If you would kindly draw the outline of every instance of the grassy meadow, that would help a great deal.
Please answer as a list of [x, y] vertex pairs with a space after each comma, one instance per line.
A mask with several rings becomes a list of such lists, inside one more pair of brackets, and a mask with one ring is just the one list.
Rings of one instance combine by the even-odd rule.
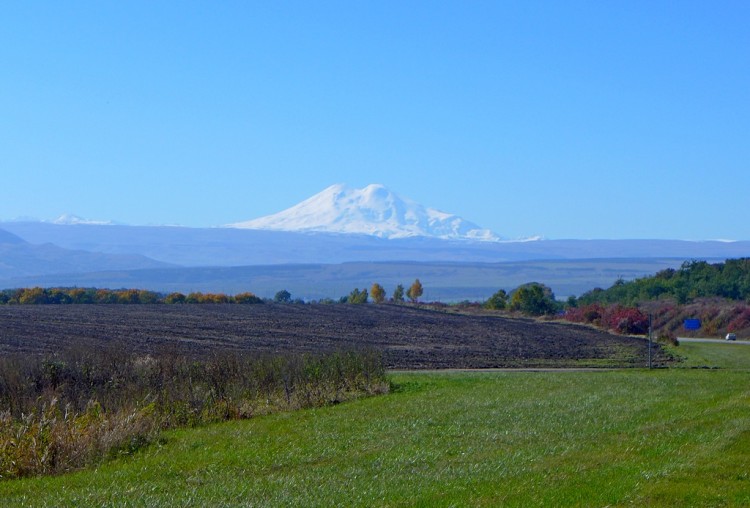
[[746, 369], [750, 369], [750, 345], [741, 343], [723, 342], [719, 344], [709, 343], [694, 343], [682, 342], [678, 348], [672, 348], [670, 351], [677, 356], [683, 358], [680, 366], [691, 368], [699, 368]]
[[[684, 369], [532, 372], [416, 373], [391, 374], [393, 388], [390, 394], [319, 408], [289, 412], [165, 433], [162, 443], [92, 469], [62, 476], [0, 481], [0, 504], [7, 506], [544, 506], [748, 506], [750, 497], [750, 346], [689, 344], [675, 349], [686, 360]], [[723, 369], [696, 369], [702, 363]]]

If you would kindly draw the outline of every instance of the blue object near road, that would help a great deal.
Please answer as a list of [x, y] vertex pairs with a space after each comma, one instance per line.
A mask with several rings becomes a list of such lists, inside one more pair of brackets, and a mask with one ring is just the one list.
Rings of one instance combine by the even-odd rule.
[[687, 330], [696, 330], [700, 329], [701, 325], [701, 320], [699, 319], [685, 319], [684, 322], [684, 328]]

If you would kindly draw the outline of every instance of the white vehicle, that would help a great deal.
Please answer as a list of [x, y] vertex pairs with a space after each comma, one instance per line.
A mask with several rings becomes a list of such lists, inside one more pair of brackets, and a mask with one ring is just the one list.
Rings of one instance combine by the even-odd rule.
[[725, 338], [725, 340], [730, 341], [735, 341], [736, 339], [736, 334], [734, 333], [728, 333]]

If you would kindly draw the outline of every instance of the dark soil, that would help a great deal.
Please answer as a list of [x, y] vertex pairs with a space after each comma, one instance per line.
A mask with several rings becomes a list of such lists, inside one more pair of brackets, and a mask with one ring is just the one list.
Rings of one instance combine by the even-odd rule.
[[[95, 348], [113, 345], [144, 352], [172, 349], [198, 356], [225, 350], [240, 350], [262, 354], [313, 353], [374, 347], [383, 353], [387, 367], [393, 369], [485, 368], [520, 367], [642, 367], [647, 365], [647, 343], [645, 339], [619, 336], [577, 325], [493, 316], [460, 315], [403, 306], [385, 305], [56, 305], [0, 307], [0, 354], [23, 353], [51, 353], [74, 345]], [[662, 364], [669, 359], [657, 346], [654, 363]]]

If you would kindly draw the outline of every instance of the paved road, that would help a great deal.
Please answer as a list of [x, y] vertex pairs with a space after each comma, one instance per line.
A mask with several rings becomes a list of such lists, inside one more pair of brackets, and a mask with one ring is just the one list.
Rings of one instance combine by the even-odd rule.
[[689, 342], [712, 343], [739, 344], [746, 345], [750, 345], [750, 341], [741, 340], [733, 341], [727, 341], [722, 339], [712, 338], [688, 338], [678, 337], [678, 342], [684, 342], [689, 343]]

